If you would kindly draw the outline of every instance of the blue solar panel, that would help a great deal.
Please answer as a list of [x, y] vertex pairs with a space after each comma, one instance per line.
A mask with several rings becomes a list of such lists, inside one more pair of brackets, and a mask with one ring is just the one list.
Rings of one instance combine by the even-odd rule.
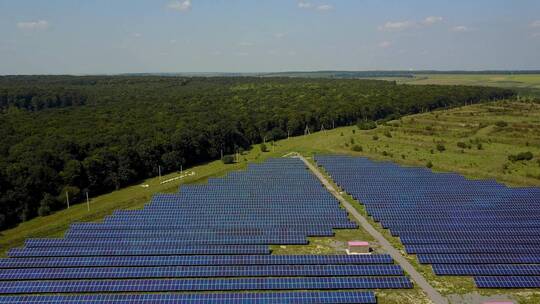
[[501, 264], [485, 264], [481, 265], [469, 264], [459, 264], [455, 265], [449, 264], [433, 264], [432, 266], [436, 275], [456, 275], [479, 276], [540, 276], [540, 265], [530, 265], [522, 264], [524, 265]]
[[95, 268], [37, 268], [15, 269], [5, 269], [0, 272], [0, 280], [30, 280], [63, 279], [114, 279], [137, 278], [194, 278], [217, 277], [262, 277], [266, 276], [277, 277], [294, 277], [299, 276], [303, 277], [320, 276], [398, 276], [404, 273], [398, 265], [367, 265], [272, 265], [228, 266], [173, 266], [151, 267]]
[[[121, 210], [105, 218], [104, 223], [74, 223], [62, 239], [27, 239], [25, 247], [10, 250], [8, 259], [0, 259], [0, 294], [67, 293], [71, 294], [92, 293], [96, 295], [12, 297], [0, 297], [0, 301], [7, 300], [27, 303], [48, 301], [58, 303], [83, 302], [147, 302], [156, 303], [170, 301], [200, 303], [215, 301], [227, 303], [333, 303], [376, 302], [373, 293], [350, 292], [246, 293], [203, 293], [209, 291], [363, 289], [368, 288], [412, 288], [412, 283], [388, 255], [332, 256], [301, 255], [295, 256], [271, 256], [268, 244], [307, 244], [307, 236], [332, 236], [335, 229], [358, 227], [336, 200], [306, 168], [302, 161], [297, 159], [278, 159], [262, 164], [250, 165], [247, 171], [232, 173], [223, 178], [211, 178], [207, 185], [183, 185], [177, 194], [157, 194], [142, 210]], [[154, 294], [161, 292], [181, 292], [185, 291], [198, 292], [193, 294]], [[124, 294], [130, 292], [142, 293], [134, 295]]]
[[479, 276], [474, 278], [476, 285], [480, 288], [540, 288], [540, 276]]
[[214, 291], [262, 290], [302, 290], [353, 289], [396, 288], [412, 288], [412, 284], [407, 277], [401, 276], [394, 277], [342, 277], [290, 278], [257, 278], [211, 279], [179, 279], [133, 280], [129, 279], [123, 280], [101, 280], [75, 281], [0, 281], [0, 294], [52, 293], [77, 293], [100, 292], [152, 292], [175, 291]]
[[193, 303], [202, 304], [211, 303], [234, 304], [242, 303], [265, 304], [283, 304], [292, 303], [296, 304], [333, 303], [354, 303], [373, 304], [377, 302], [373, 292], [345, 291], [340, 292], [279, 292], [257, 293], [231, 293], [191, 294], [123, 294], [84, 295], [70, 296], [63, 295], [47, 296], [6, 296], [0, 297], [0, 303], [29, 304], [37, 303], [44, 304], [60, 304], [83, 303], [87, 304], [110, 303], [131, 303], [150, 304], [173, 303]]
[[[432, 267], [437, 275], [498, 275], [502, 280], [503, 276], [536, 275], [540, 260], [540, 188], [511, 188], [492, 180], [470, 180], [453, 173], [434, 173], [425, 168], [402, 167], [389, 162], [377, 162], [362, 158], [347, 156], [316, 156], [315, 160], [334, 180], [337, 184], [364, 206], [368, 214], [384, 228], [389, 228], [393, 236], [399, 236], [408, 253], [416, 254], [422, 264], [436, 263]], [[537, 265], [522, 265], [533, 263]]]
[[393, 264], [392, 258], [386, 254], [373, 254], [371, 255], [221, 255], [211, 256], [207, 255], [181, 256], [119, 256], [97, 257], [68, 257], [46, 258], [14, 258], [0, 259], [0, 268], [46, 268], [57, 267], [61, 268], [66, 267], [101, 267], [156, 266], [190, 266], [213, 265], [311, 265], [380, 264]]

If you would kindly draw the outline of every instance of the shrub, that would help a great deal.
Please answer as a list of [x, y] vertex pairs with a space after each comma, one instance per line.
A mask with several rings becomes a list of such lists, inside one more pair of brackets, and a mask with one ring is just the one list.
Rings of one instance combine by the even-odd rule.
[[437, 143], [436, 149], [440, 152], [444, 152], [446, 149], [444, 145], [440, 143], [438, 145]]
[[392, 138], [392, 136], [391, 132], [387, 130], [387, 131], [384, 132], [384, 135], [389, 138]]
[[375, 122], [373, 121], [360, 121], [357, 123], [357, 127], [361, 130], [368, 130], [375, 129], [377, 126]]
[[352, 147], [352, 151], [358, 152], [362, 152], [363, 151], [363, 147], [359, 145], [355, 145]]
[[40, 206], [38, 210], [38, 215], [41, 216], [45, 216], [50, 214], [53, 209], [55, 204], [56, 204], [56, 201], [54, 197], [48, 193], [46, 193], [43, 198], [40, 202]]
[[343, 131], [342, 133], [341, 131], [340, 136], [344, 136]]
[[483, 146], [482, 143], [478, 143], [477, 145], [477, 149], [479, 150], [483, 150]]
[[355, 144], [355, 142], [354, 138], [351, 138], [350, 142], [351, 144]]
[[234, 162], [234, 156], [232, 155], [224, 155], [222, 159], [222, 162], [225, 164], [233, 164]]
[[372, 139], [376, 141], [379, 139], [378, 135], [373, 135]]
[[432, 168], [433, 167], [433, 163], [430, 161], [429, 160], [426, 164], [427, 169], [428, 168]]
[[356, 132], [355, 128], [354, 130], [353, 128], [352, 133], [355, 134]]
[[508, 126], [508, 123], [504, 121], [498, 121], [494, 124], [498, 127], [503, 128]]
[[268, 148], [265, 143], [261, 143], [260, 148], [262, 152], [268, 152]]
[[532, 153], [528, 151], [529, 152], [522, 152], [514, 155], [510, 155], [509, 154], [508, 159], [513, 162], [520, 161], [528, 161], [532, 159], [533, 158], [533, 154]]
[[458, 142], [457, 145], [457, 147], [462, 148], [460, 149], [464, 149], [467, 148], [467, 144], [463, 142]]

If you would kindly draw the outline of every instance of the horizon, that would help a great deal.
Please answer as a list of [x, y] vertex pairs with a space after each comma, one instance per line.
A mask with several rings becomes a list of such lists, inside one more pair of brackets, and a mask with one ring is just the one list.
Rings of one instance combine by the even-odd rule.
[[251, 2], [244, 0], [231, 1], [173, 0], [151, 1], [140, 0], [98, 1], [89, 2], [60, 0], [46, 3], [29, 0], [11, 2], [0, 0], [0, 75], [101, 75], [181, 73], [268, 73], [326, 71], [404, 71], [411, 70], [461, 71], [510, 70], [540, 70], [540, 17], [535, 12], [540, 11], [540, 2], [530, 0], [517, 1], [503, 0], [455, 1], [446, 4], [439, 1], [416, 0], [405, 3], [391, 1], [285, 0]]

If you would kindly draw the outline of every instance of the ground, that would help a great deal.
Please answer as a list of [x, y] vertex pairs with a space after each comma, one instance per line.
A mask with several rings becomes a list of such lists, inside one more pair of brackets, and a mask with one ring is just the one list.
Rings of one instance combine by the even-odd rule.
[[[9, 230], [3, 231], [0, 237], [0, 248], [3, 254], [10, 248], [23, 245], [24, 239], [31, 237], [61, 237], [71, 222], [84, 221], [97, 221], [117, 209], [137, 209], [147, 203], [154, 192], [176, 192], [181, 183], [203, 183], [210, 177], [222, 176], [228, 172], [244, 168], [248, 162], [259, 162], [271, 157], [279, 157], [294, 150], [309, 157], [316, 153], [344, 153], [376, 159], [393, 161], [405, 165], [426, 166], [429, 162], [433, 170], [458, 172], [470, 178], [492, 178], [512, 186], [540, 186], [540, 104], [503, 101], [493, 103], [475, 105], [409, 116], [379, 125], [376, 129], [363, 131], [354, 126], [344, 127], [278, 141], [274, 144], [268, 143], [270, 151], [265, 153], [257, 146], [241, 155], [238, 163], [229, 166], [217, 161], [190, 168], [196, 175], [161, 185], [158, 178], [148, 179], [136, 185], [94, 198], [90, 201], [90, 212], [85, 204], [80, 204], [48, 216], [34, 219]], [[540, 294], [531, 290], [479, 290], [474, 288], [472, 279], [461, 277], [438, 277], [433, 274], [430, 267], [419, 265], [413, 255], [407, 257], [434, 287], [457, 303], [465, 303], [478, 300], [482, 297], [500, 294], [517, 300], [521, 303], [532, 303], [540, 301]], [[335, 238], [312, 238], [309, 246], [276, 246], [272, 248], [275, 254], [297, 254], [301, 253], [328, 254], [344, 253], [345, 241], [355, 239], [373, 241], [367, 233], [359, 230], [337, 230]], [[422, 303], [428, 301], [418, 289], [400, 291], [377, 291], [379, 303]], [[532, 160], [511, 162], [507, 156], [529, 151], [534, 155]], [[403, 249], [398, 240], [371, 221], [397, 249]], [[361, 205], [348, 197], [352, 204], [365, 216], [365, 211]], [[179, 176], [178, 172], [163, 176], [163, 180]], [[363, 148], [361, 152], [352, 151], [354, 146]]]
[[516, 89], [523, 98], [537, 97], [536, 98], [540, 97], [540, 74], [485, 74], [481, 75], [477, 74], [420, 74], [422, 75], [417, 75], [413, 78], [387, 78], [387, 80], [395, 80], [399, 83], [414, 84], [464, 85], [491, 86]]

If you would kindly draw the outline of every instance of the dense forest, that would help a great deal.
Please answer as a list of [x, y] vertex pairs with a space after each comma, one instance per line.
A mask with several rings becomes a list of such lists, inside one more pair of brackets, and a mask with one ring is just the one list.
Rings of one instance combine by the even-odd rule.
[[181, 165], [187, 166], [219, 158], [222, 150], [226, 154], [239, 149], [248, 149], [251, 144], [302, 134], [307, 125], [312, 131], [321, 129], [323, 125], [328, 128], [368, 121], [388, 119], [432, 109], [511, 97], [515, 92], [494, 88], [454, 86], [410, 86], [381, 81], [365, 80], [235, 77], [215, 77], [205, 78], [142, 76], [94, 76], [82, 77], [60, 76], [0, 76], [0, 227], [5, 228], [39, 215], [44, 215], [64, 207], [66, 191], [73, 202], [80, 201], [87, 190], [93, 196], [122, 187], [146, 177], [155, 176], [160, 165], [165, 172], [179, 170]]

